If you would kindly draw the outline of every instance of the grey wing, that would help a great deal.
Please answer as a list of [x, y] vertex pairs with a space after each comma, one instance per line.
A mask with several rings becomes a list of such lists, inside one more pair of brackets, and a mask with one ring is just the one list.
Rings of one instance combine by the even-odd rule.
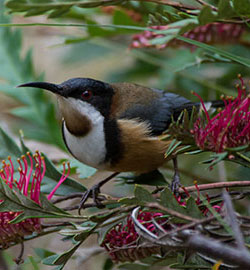
[[185, 98], [180, 96], [173, 93], [168, 93], [170, 92], [165, 93], [157, 90], [154, 90], [159, 92], [159, 97], [151, 101], [150, 105], [136, 104], [120, 116], [121, 118], [132, 119], [138, 119], [142, 121], [145, 121], [149, 123], [151, 128], [151, 135], [159, 135], [167, 129], [172, 120], [172, 115], [176, 120], [184, 108], [192, 108], [194, 103]]

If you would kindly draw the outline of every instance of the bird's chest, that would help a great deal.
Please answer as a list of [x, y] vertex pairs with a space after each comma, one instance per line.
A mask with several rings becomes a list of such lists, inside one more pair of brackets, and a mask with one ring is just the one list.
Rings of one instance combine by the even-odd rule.
[[105, 137], [103, 123], [101, 122], [93, 126], [90, 132], [86, 135], [81, 137], [71, 134], [68, 130], [66, 126], [65, 122], [63, 122], [63, 136], [67, 147], [73, 156], [80, 161], [88, 165], [99, 169], [103, 168], [106, 155]]

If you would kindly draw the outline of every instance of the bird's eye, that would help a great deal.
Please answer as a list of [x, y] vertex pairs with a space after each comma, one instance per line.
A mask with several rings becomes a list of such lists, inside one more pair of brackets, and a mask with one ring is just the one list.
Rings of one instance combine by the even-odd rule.
[[85, 90], [82, 94], [82, 99], [84, 100], [88, 100], [92, 97], [92, 93], [93, 94], [91, 90]]

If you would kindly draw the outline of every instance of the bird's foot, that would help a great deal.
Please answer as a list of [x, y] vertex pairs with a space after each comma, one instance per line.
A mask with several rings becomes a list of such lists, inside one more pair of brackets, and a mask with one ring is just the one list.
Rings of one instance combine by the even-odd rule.
[[176, 156], [174, 159], [173, 157], [174, 172], [174, 176], [170, 186], [172, 192], [177, 196], [179, 195], [179, 189], [181, 186], [180, 176], [178, 168], [177, 160]]
[[170, 185], [170, 188], [173, 193], [178, 196], [179, 192], [178, 193], [180, 186], [181, 188], [181, 185], [179, 173], [177, 173], [175, 172], [173, 179]]
[[92, 206], [96, 206], [98, 208], [104, 208], [105, 206], [101, 201], [105, 199], [102, 195], [102, 197], [99, 196], [100, 192], [100, 188], [101, 186], [99, 182], [98, 184], [97, 184], [93, 186], [89, 189], [83, 193], [80, 203], [79, 204], [78, 211], [79, 215], [81, 210], [82, 209], [86, 208], [84, 207], [85, 203], [88, 199], [88, 198], [92, 198], [94, 202], [94, 205]]
[[105, 198], [104, 196], [100, 196], [100, 189], [103, 185], [109, 181], [114, 177], [119, 174], [119, 172], [115, 172], [89, 189], [83, 193], [81, 200], [78, 207], [78, 212], [80, 216], [81, 209], [84, 209], [85, 202], [86, 202], [88, 198], [92, 197], [92, 198], [94, 202], [93, 206], [97, 207], [98, 208], [104, 208], [105, 206], [101, 201], [105, 200]]

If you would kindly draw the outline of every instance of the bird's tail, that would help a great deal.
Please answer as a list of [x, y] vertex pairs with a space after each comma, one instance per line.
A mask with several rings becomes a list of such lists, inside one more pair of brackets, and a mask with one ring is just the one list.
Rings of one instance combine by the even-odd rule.
[[194, 102], [187, 103], [182, 106], [179, 107], [174, 110], [174, 120], [177, 120], [179, 116], [183, 110], [187, 110], [190, 115], [194, 107], [198, 110], [201, 111], [207, 110], [209, 113], [213, 113], [214, 112], [216, 108], [220, 108], [225, 106], [225, 104], [223, 100], [216, 100], [214, 101], [203, 102], [199, 102], [193, 103]]

